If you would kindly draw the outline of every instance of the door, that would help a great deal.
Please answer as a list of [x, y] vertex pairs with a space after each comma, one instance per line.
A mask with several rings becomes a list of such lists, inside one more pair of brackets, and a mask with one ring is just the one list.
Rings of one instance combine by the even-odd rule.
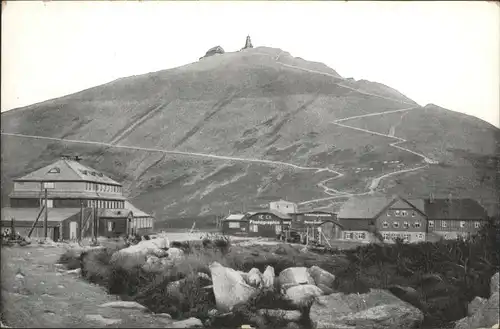
[[71, 221], [70, 224], [70, 240], [75, 240], [77, 237], [77, 222], [75, 221]]
[[57, 227], [54, 227], [53, 232], [53, 241], [57, 242], [59, 240], [60, 236], [60, 230], [59, 226], [55, 226]]

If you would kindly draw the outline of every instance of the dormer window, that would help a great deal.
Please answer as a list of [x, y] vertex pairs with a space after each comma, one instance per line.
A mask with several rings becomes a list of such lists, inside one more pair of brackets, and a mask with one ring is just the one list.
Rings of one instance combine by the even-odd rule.
[[48, 173], [60, 173], [60, 168], [56, 167], [52, 167], [54, 168], [50, 169]]

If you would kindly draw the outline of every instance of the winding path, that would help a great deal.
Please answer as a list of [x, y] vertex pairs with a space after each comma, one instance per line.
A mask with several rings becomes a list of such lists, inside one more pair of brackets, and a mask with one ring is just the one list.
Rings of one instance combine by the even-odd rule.
[[[160, 110], [164, 104], [154, 108], [117, 136], [109, 143], [81, 140], [58, 138], [12, 133], [1, 132], [1, 135], [11, 136], [44, 140], [48, 140], [71, 143], [88, 144], [115, 148], [155, 152], [159, 152], [165, 154], [175, 154], [189, 156], [210, 158], [224, 160], [252, 163], [258, 163], [282, 167], [287, 167], [299, 170], [309, 170], [314, 171], [314, 174], [326, 171], [335, 175], [318, 183], [317, 186], [323, 189], [323, 191], [328, 197], [300, 202], [299, 205], [305, 205], [323, 201], [336, 199], [359, 195], [364, 195], [373, 193], [383, 179], [402, 173], [415, 171], [426, 168], [430, 164], [436, 162], [424, 155], [397, 145], [407, 141], [398, 137], [388, 135], [360, 128], [349, 126], [341, 123], [349, 120], [400, 112], [405, 112], [418, 109], [414, 104], [364, 91], [337, 83], [340, 86], [350, 89], [363, 94], [390, 100], [414, 106], [410, 108], [360, 115], [339, 119], [332, 122], [334, 124], [342, 127], [389, 138], [396, 139], [397, 141], [388, 145], [404, 151], [409, 152], [422, 158], [428, 164], [414, 168], [400, 170], [382, 175], [373, 179], [368, 187], [369, 191], [356, 194], [340, 191], [326, 186], [327, 183], [344, 176], [344, 174], [327, 167], [322, 168], [301, 166], [286, 162], [260, 159], [217, 155], [202, 153], [189, 152], [132, 146], [119, 145], [115, 144], [125, 135], [142, 123], [153, 114]], [[283, 63], [278, 61], [282, 53], [281, 51], [274, 59], [280, 65], [318, 74], [330, 76], [339, 80], [346, 80], [333, 74], [304, 68]], [[269, 56], [269, 54], [259, 53], [265, 55]]]

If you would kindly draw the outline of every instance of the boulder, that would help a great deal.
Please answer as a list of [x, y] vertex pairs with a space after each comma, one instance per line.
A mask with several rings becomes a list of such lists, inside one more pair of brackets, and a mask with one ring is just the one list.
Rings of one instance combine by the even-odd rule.
[[[422, 312], [409, 304], [404, 305], [392, 304], [380, 305], [358, 312], [341, 316], [335, 320], [335, 324], [339, 324], [352, 326], [358, 329], [384, 329], [415, 328], [419, 327], [422, 322], [424, 317]], [[321, 328], [319, 325], [317, 329]], [[327, 327], [332, 327], [331, 325]]]
[[113, 325], [121, 323], [121, 319], [116, 319], [104, 318], [102, 315], [98, 314], [90, 314], [85, 316], [86, 318], [86, 319], [98, 322], [102, 325]]
[[146, 307], [136, 302], [132, 301], [112, 301], [114, 302], [110, 302], [99, 305], [100, 307], [109, 308], [134, 309], [144, 311], [148, 310], [147, 309]]
[[487, 299], [479, 297], [475, 297], [468, 305], [468, 316], [471, 316], [475, 314], [479, 309], [487, 300]]
[[113, 262], [117, 260], [121, 256], [127, 256], [131, 255], [138, 256], [144, 256], [153, 255], [159, 257], [164, 257], [168, 255], [167, 249], [169, 248], [169, 241], [167, 237], [160, 237], [156, 239], [140, 241], [138, 244], [116, 251], [112, 256], [111, 261]]
[[[319, 328], [393, 328], [415, 328], [423, 319], [423, 315], [420, 310], [401, 300], [386, 290], [372, 289], [367, 294], [352, 294], [334, 293], [330, 295], [318, 297], [310, 310], [310, 317], [312, 322]], [[389, 307], [386, 305], [394, 305]]]
[[499, 322], [499, 292], [492, 294], [489, 299], [479, 306], [475, 313], [471, 316], [464, 318], [460, 320], [455, 323], [455, 329], [461, 329], [490, 328]]
[[184, 256], [184, 252], [182, 249], [176, 248], [170, 248], [167, 250], [167, 254], [168, 258], [177, 260], [178, 259], [182, 259]]
[[210, 268], [213, 285], [213, 289], [215, 297], [217, 309], [223, 312], [229, 312], [237, 304], [246, 302], [253, 295], [258, 291], [246, 283], [240, 273], [230, 268], [226, 268], [217, 262], [213, 262], [209, 267]]
[[178, 321], [177, 321], [170, 323], [169, 323], [168, 327], [171, 328], [186, 328], [203, 327], [203, 324], [201, 320], [197, 318], [192, 317], [184, 320]]
[[262, 282], [262, 275], [258, 268], [252, 268], [248, 273], [247, 280], [246, 282], [250, 285], [256, 288], [261, 288], [263, 283]]
[[498, 272], [492, 276], [490, 283], [490, 296], [495, 294], [499, 292], [499, 272]]
[[274, 288], [275, 272], [273, 267], [271, 266], [267, 266], [262, 276], [262, 281], [264, 289], [265, 288], [272, 289]]
[[318, 287], [310, 284], [300, 285], [293, 286], [287, 289], [285, 295], [286, 298], [291, 301], [294, 306], [300, 308], [312, 305], [316, 297], [322, 296], [324, 294], [322, 290]]
[[313, 279], [309, 273], [307, 267], [292, 267], [284, 270], [279, 274], [279, 284], [281, 288], [285, 291], [289, 288], [293, 286], [300, 285], [316, 285]]
[[333, 288], [335, 279], [335, 275], [334, 275], [327, 271], [317, 266], [312, 266], [312, 267], [308, 269], [308, 272], [313, 279], [316, 285], [318, 286], [321, 284], [329, 288]]
[[199, 58], [201, 59], [212, 56], [218, 54], [223, 54], [225, 53], [224, 49], [220, 46], [216, 46], [211, 48], [210, 48], [203, 57]]
[[324, 295], [329, 295], [335, 292], [333, 289], [320, 283], [320, 284], [316, 285], [323, 291]]

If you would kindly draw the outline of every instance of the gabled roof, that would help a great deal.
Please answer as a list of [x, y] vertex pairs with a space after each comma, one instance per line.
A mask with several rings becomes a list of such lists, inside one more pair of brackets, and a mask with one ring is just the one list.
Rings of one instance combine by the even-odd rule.
[[229, 216], [224, 219], [225, 220], [240, 220], [244, 219], [246, 215], [244, 214], [230, 214]]
[[279, 218], [289, 220], [293, 219], [292, 218], [290, 215], [282, 213], [278, 211], [274, 210], [261, 210], [263, 211], [251, 212], [249, 212], [245, 213], [249, 216], [251, 216], [260, 213], [269, 213], [273, 214]]
[[431, 199], [425, 199], [425, 212], [430, 220], [441, 219], [461, 219], [465, 220], [484, 219], [488, 217], [487, 211], [476, 201], [472, 199], [434, 199], [431, 203]]
[[392, 203], [401, 201], [407, 203], [414, 208], [425, 214], [424, 203], [423, 199], [404, 199], [400, 197], [380, 196], [358, 196], [350, 198], [346, 203], [342, 205], [337, 218], [347, 219], [349, 218], [370, 219], [374, 218], [388, 206]]
[[76, 161], [67, 159], [61, 159], [49, 165], [34, 171], [22, 177], [13, 180], [18, 182], [27, 181], [80, 181], [93, 182], [120, 186], [122, 185], [94, 169], [88, 167]]
[[153, 217], [153, 216], [147, 213], [136, 207], [131, 203], [129, 201], [125, 201], [124, 208], [133, 212], [133, 216], [136, 217]]

